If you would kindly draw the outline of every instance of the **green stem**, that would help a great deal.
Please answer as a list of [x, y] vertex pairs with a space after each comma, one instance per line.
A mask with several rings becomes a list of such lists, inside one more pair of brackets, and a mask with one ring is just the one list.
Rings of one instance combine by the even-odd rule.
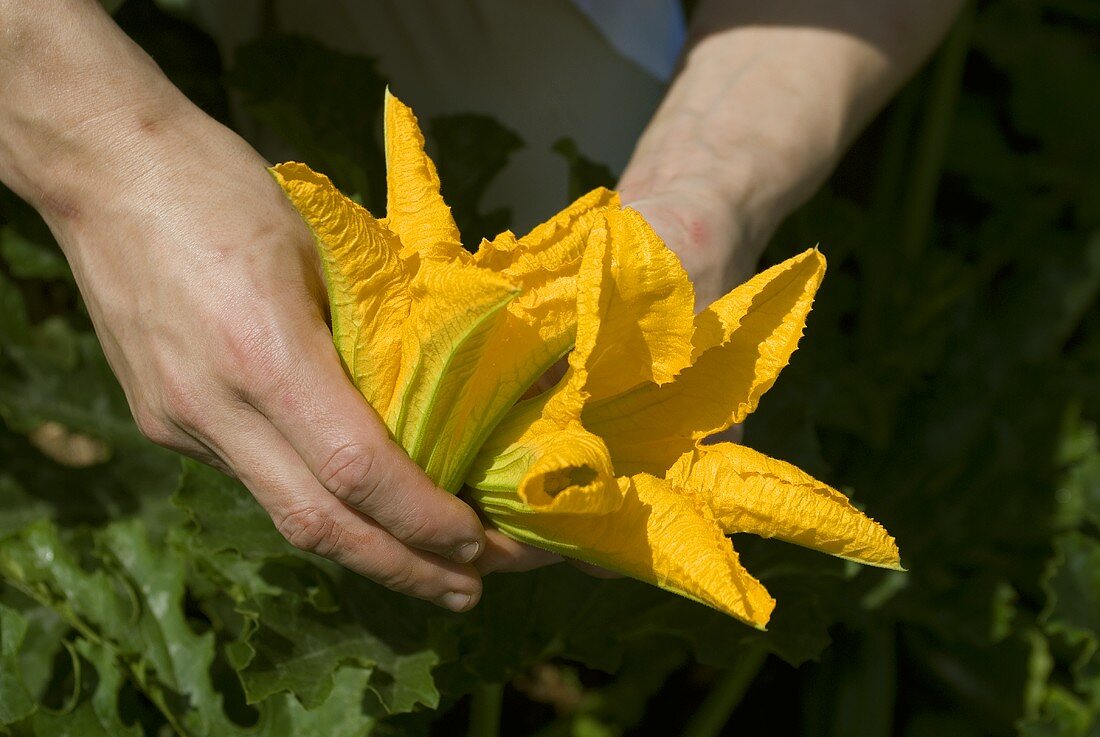
[[504, 688], [503, 684], [480, 684], [471, 695], [470, 714], [467, 737], [499, 737], [501, 725], [501, 716]]
[[911, 264], [917, 260], [927, 241], [949, 135], [955, 112], [967, 53], [969, 49], [974, 17], [974, 6], [972, 2], [967, 4], [944, 44], [934, 67], [920, 138], [915, 150], [913, 176], [902, 214], [899, 248], [904, 258]]
[[871, 216], [867, 234], [868, 246], [864, 258], [867, 272], [864, 277], [864, 294], [861, 301], [860, 335], [862, 355], [873, 355], [880, 344], [886, 308], [892, 285], [890, 266], [896, 260], [887, 248], [897, 237], [894, 227], [902, 189], [907, 176], [911, 141], [925, 85], [923, 75], [910, 83], [891, 106], [877, 167], [877, 172], [870, 207]]
[[759, 647], [747, 650], [739, 661], [724, 673], [708, 694], [682, 733], [682, 737], [718, 737], [766, 659], [767, 654]]
[[[85, 639], [91, 642], [113, 648], [113, 643], [104, 640], [96, 631], [73, 612], [69, 606], [45, 595], [34, 587], [12, 578], [4, 578], [3, 582], [11, 586], [43, 606], [50, 608]], [[172, 729], [181, 737], [188, 737], [189, 733], [182, 724], [157, 689], [151, 688], [144, 668], [132, 662], [120, 652], [115, 655], [135, 688], [146, 696], [160, 711]]]

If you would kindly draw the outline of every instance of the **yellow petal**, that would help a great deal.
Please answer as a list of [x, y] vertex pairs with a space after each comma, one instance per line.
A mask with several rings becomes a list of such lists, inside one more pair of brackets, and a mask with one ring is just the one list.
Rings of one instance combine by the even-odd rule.
[[757, 393], [757, 398], [769, 387], [796, 348], [816, 291], [824, 275], [826, 263], [823, 255], [815, 247], [762, 272], [713, 303], [695, 318], [694, 358], [718, 346], [735, 346], [734, 350], [745, 350], [761, 344], [754, 366], [756, 375], [753, 385], [767, 381], [767, 387]]
[[606, 211], [606, 228], [594, 230], [585, 258], [591, 258], [593, 267], [582, 271], [578, 307], [578, 330], [577, 353], [587, 364], [586, 393], [591, 401], [614, 395], [646, 382], [666, 384], [691, 362], [694, 290], [676, 255], [664, 245], [639, 213], [629, 208]]
[[664, 387], [648, 383], [620, 396], [609, 397], [586, 405], [583, 416], [584, 426], [606, 440], [619, 473], [649, 472], [660, 476], [680, 456], [700, 440], [744, 420], [772, 384], [796, 348], [824, 270], [824, 258], [815, 250], [810, 250], [761, 273], [708, 308], [695, 319], [694, 363]]
[[[668, 380], [690, 361], [694, 292], [676, 257], [669, 251], [635, 211], [605, 208], [591, 226], [575, 285], [569, 291], [576, 305], [576, 345], [569, 357], [569, 370], [559, 385], [536, 400], [516, 407], [493, 435], [486, 440], [467, 482], [478, 486], [520, 455], [527, 457], [534, 477], [512, 483], [523, 489], [535, 483], [543, 463], [542, 454], [549, 452], [545, 436], [552, 436], [579, 422], [583, 406], [595, 391], [599, 395], [625, 390], [645, 381]], [[495, 254], [518, 251], [495, 243], [483, 245], [482, 254], [492, 248]], [[486, 256], [477, 260], [485, 264], [500, 255]]]
[[604, 188], [597, 188], [579, 198], [545, 222], [532, 229], [528, 234], [518, 240], [508, 231], [492, 241], [483, 241], [474, 259], [479, 266], [510, 274], [518, 279], [548, 271], [553, 272], [572, 266], [571, 274], [575, 275], [585, 246], [588, 233], [603, 208], [619, 208], [619, 195]]
[[670, 488], [663, 480], [643, 474], [631, 477], [630, 482], [645, 513], [645, 529], [652, 553], [652, 567], [656, 577], [655, 583], [661, 587], [695, 599], [761, 628], [766, 624], [775, 605], [774, 600], [760, 582], [743, 568], [731, 543], [705, 507], [696, 506]]
[[530, 445], [515, 445], [499, 458], [490, 472], [475, 479], [479, 492], [501, 492], [501, 499], [515, 499], [531, 509], [562, 514], [591, 513], [607, 513], [619, 507], [622, 495], [615, 480], [606, 448], [599, 438], [588, 433], [576, 423], [560, 427], [543, 421], [542, 431], [533, 434], [534, 442]]
[[[425, 259], [411, 278], [400, 256], [397, 238], [364, 209], [340, 193], [327, 178], [293, 162], [273, 168], [273, 174], [315, 234], [325, 271], [336, 347], [354, 384], [386, 423], [396, 440], [440, 485], [443, 460], [465, 470], [477, 448], [465, 448], [466, 457], [454, 456], [428, 463], [443, 438], [449, 443], [454, 437], [485, 435], [489, 428], [477, 426], [467, 406], [460, 406], [481, 364], [486, 340], [506, 317], [503, 309], [520, 291], [512, 280], [464, 261], [448, 262], [438, 258]], [[447, 479], [446, 489], [457, 491], [462, 477]]]
[[[485, 348], [486, 339], [504, 318], [503, 308], [519, 293], [516, 285], [504, 277], [472, 265], [428, 259], [422, 262], [410, 286], [412, 305], [408, 319], [401, 326], [401, 361], [392, 402], [382, 414], [395, 438], [409, 454], [441, 486], [457, 492], [458, 485], [445, 485], [434, 466], [429, 467], [428, 462], [440, 440], [449, 434], [453, 425], [471, 419], [456, 412], [455, 408], [475, 375]], [[461, 460], [464, 465], [472, 459]]]
[[729, 443], [702, 446], [684, 455], [669, 471], [666, 478], [672, 486], [682, 489], [706, 503], [727, 533], [749, 532], [764, 537], [772, 537], [860, 563], [894, 569], [901, 569], [896, 543], [883, 527], [854, 507], [843, 494], [816, 480], [792, 465], [766, 456], [746, 447]]
[[485, 444], [487, 436], [528, 387], [571, 348], [576, 327], [577, 273], [588, 234], [602, 211], [618, 201], [613, 193], [598, 189], [580, 199], [549, 222], [518, 241], [507, 232], [484, 244], [472, 263], [499, 273], [522, 289], [522, 293], [511, 301], [484, 340], [476, 368], [452, 407], [452, 420], [439, 437], [424, 465], [445, 488], [456, 488], [467, 474], [471, 455]]
[[499, 529], [519, 540], [628, 575], [711, 606], [761, 629], [767, 622], [775, 603], [761, 583], [743, 568], [734, 549], [707, 508], [696, 505], [690, 497], [674, 492], [665, 481], [646, 475], [618, 479], [623, 501], [613, 512], [598, 514], [544, 512], [523, 503], [515, 493], [473, 491], [474, 499]]
[[314, 172], [302, 163], [279, 164], [270, 171], [313, 232], [321, 259], [329, 295], [334, 342], [356, 386], [372, 406], [383, 409], [389, 406], [400, 365], [401, 327], [408, 317], [412, 301], [409, 289], [409, 276], [398, 254], [400, 246], [395, 237], [363, 208], [340, 193], [326, 176]]
[[402, 258], [413, 259], [429, 257], [453, 261], [465, 261], [470, 257], [461, 246], [460, 235], [450, 210], [442, 198], [439, 178], [434, 164], [424, 151], [424, 139], [413, 111], [387, 90], [385, 98], [384, 131], [387, 178], [387, 215], [383, 223], [397, 235], [403, 247]]

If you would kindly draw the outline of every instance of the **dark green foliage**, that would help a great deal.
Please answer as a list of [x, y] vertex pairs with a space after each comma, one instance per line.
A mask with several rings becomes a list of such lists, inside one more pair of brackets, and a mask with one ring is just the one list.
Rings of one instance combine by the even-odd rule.
[[385, 82], [376, 71], [374, 60], [333, 51], [306, 37], [280, 36], [257, 41], [239, 49], [235, 63], [227, 78], [229, 86], [241, 94], [242, 101], [249, 114], [275, 132], [296, 151], [305, 163], [329, 176], [336, 185], [351, 196], [357, 197], [374, 212], [383, 212], [385, 199], [384, 157], [380, 147], [381, 115]]
[[[0, 735], [413, 735], [464, 730], [463, 698], [481, 684], [519, 681], [504, 694], [505, 734], [637, 736], [678, 733], [724, 671], [762, 647], [771, 657], [735, 714], [738, 734], [1097, 737], [1100, 730], [1100, 139], [1089, 125], [1100, 106], [1100, 14], [1082, 0], [1003, 0], [982, 5], [937, 61], [908, 88], [857, 145], [828, 186], [785, 225], [765, 259], [771, 263], [818, 241], [831, 266], [801, 349], [747, 426], [746, 443], [802, 466], [846, 491], [897, 536], [908, 574], [864, 569], [776, 542], [738, 537], [734, 542], [780, 603], [764, 636], [705, 608], [633, 581], [597, 581], [567, 567], [488, 578], [483, 603], [462, 617], [404, 598], [286, 545], [241, 485], [141, 440], [93, 335], [65, 263], [41, 222], [8, 192], [0, 192]], [[308, 39], [273, 37], [243, 47], [227, 80], [248, 111], [308, 162], [380, 214], [384, 208], [383, 162], [378, 137], [383, 81], [369, 59], [333, 52]], [[459, 115], [424, 122], [448, 199], [469, 245], [508, 226], [507, 210], [481, 211], [482, 194], [521, 143], [514, 134], [483, 116]], [[121, 16], [186, 91], [217, 116], [228, 116], [221, 70], [206, 39], [184, 22], [132, 1]], [[52, 421], [102, 442], [107, 459], [81, 469], [62, 465], [41, 452], [32, 431]], [[570, 198], [614, 178], [564, 140], [554, 147], [571, 166]], [[547, 696], [530, 686], [535, 664], [558, 675], [559, 694]]]
[[512, 153], [523, 147], [523, 142], [517, 135], [490, 117], [473, 114], [436, 116], [430, 122], [429, 134], [434, 144], [433, 155], [441, 181], [443, 198], [451, 207], [464, 244], [468, 249], [475, 250], [483, 238], [491, 239], [510, 226], [511, 213], [507, 208], [501, 208], [485, 213], [480, 212], [480, 201], [492, 180], [506, 165]]

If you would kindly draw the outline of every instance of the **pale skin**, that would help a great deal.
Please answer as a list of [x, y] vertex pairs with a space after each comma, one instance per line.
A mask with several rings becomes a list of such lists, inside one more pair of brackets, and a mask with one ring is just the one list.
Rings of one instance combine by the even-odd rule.
[[[142, 432], [154, 441], [240, 477], [288, 541], [399, 591], [460, 612], [475, 606], [481, 594], [481, 574], [502, 570], [525, 570], [559, 559], [488, 530], [464, 501], [436, 487], [388, 436], [384, 425], [351, 385], [339, 364], [324, 317], [324, 290], [311, 237], [251, 146], [193, 106], [93, 0], [0, 0], [0, 179], [41, 213], [67, 256], [101, 342]], [[695, 284], [700, 308], [749, 275], [774, 228], [822, 182], [853, 137], [936, 46], [961, 4], [958, 0], [732, 2], [704, 0], [697, 9], [680, 69], [620, 180], [623, 202], [641, 211], [682, 260]]]

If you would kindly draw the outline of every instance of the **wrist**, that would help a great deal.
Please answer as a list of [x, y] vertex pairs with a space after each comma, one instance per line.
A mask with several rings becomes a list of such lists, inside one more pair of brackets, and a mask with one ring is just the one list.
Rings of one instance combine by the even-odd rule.
[[162, 74], [153, 61], [117, 28], [96, 2], [0, 2], [6, 26], [0, 36], [6, 52], [0, 63], [0, 179], [33, 205], [50, 224], [70, 218], [109, 192], [122, 172], [133, 176], [141, 171], [137, 155], [150, 148], [174, 121], [201, 114]]
[[[799, 35], [799, 44], [771, 42], [772, 31], [735, 28], [717, 31], [697, 30], [697, 40], [688, 48], [681, 69], [637, 146], [619, 184], [625, 200], [646, 199], [672, 192], [703, 197], [721, 204], [709, 208], [738, 223], [743, 237], [733, 248], [751, 252], [754, 260], [781, 221], [808, 198], [823, 181], [839, 156], [850, 132], [853, 79], [861, 66], [846, 47], [831, 50], [836, 63], [823, 71], [813, 57], [823, 42], [817, 34]], [[716, 241], [711, 247], [722, 248], [729, 245]]]
[[679, 209], [677, 241], [681, 248], [690, 249], [694, 255], [687, 258], [730, 273], [730, 279], [745, 275], [746, 268], [751, 270], [786, 211], [785, 197], [770, 186], [776, 183], [760, 173], [759, 161], [748, 155], [733, 155], [718, 161], [693, 160], [679, 152], [673, 151], [666, 155], [654, 152], [641, 156], [636, 155], [624, 173], [618, 187], [625, 206], [658, 202], [664, 207], [673, 204]]
[[[624, 204], [655, 199], [691, 203], [696, 227], [702, 231], [696, 247], [709, 252], [709, 260], [729, 262], [731, 271], [740, 271], [756, 262], [777, 227], [819, 183], [817, 170], [828, 171], [828, 165], [823, 162], [816, 166], [812, 162], [821, 158], [748, 140], [722, 143], [703, 142], [697, 132], [686, 125], [677, 130], [677, 122], [656, 119], [636, 150], [619, 183]], [[709, 230], [731, 233], [728, 237], [706, 237]]]
[[679, 258], [695, 287], [697, 310], [702, 308], [751, 276], [767, 238], [759, 236], [756, 231], [728, 200], [703, 183], [680, 182], [675, 189], [668, 187], [658, 190], [628, 187], [620, 190], [623, 204], [640, 212], [657, 234]]

